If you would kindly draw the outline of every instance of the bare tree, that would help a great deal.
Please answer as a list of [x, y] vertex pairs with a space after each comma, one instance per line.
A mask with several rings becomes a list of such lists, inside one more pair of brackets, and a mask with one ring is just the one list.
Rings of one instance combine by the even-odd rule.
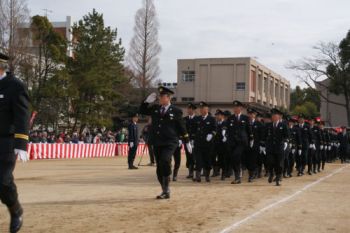
[[28, 44], [29, 34], [29, 30], [19, 30], [20, 27], [29, 22], [29, 12], [26, 0], [0, 0], [0, 46], [10, 57], [9, 65], [10, 71], [14, 71], [17, 67], [23, 57], [26, 56], [26, 49]]
[[156, 84], [157, 78], [160, 72], [159, 65], [159, 58], [158, 56], [161, 51], [161, 48], [158, 42], [158, 34], [159, 24], [157, 17], [155, 6], [153, 0], [143, 0], [143, 7], [138, 10], [135, 16], [134, 36], [131, 41], [127, 59], [128, 66], [129, 66], [133, 73], [132, 82], [135, 86], [142, 89], [142, 97], [145, 99], [147, 88], [152, 87]]
[[[287, 67], [296, 71], [298, 78], [304, 82], [309, 87], [319, 91], [318, 93], [322, 99], [329, 103], [344, 107], [346, 111], [348, 125], [350, 125], [350, 73], [349, 75], [350, 68], [350, 64], [348, 60], [343, 58], [344, 48], [334, 43], [320, 43], [313, 48], [317, 51], [317, 55], [309, 58], [303, 58], [302, 60], [295, 62], [290, 62]], [[336, 95], [344, 95], [344, 101], [338, 101], [330, 97], [331, 95], [324, 93], [330, 93]], [[344, 44], [345, 39], [344, 39], [340, 45]]]

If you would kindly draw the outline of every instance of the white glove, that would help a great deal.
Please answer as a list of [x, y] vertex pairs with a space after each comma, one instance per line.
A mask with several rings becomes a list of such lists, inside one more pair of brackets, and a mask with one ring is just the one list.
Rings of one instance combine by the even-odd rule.
[[191, 140], [190, 143], [192, 147], [193, 150], [194, 147], [194, 140]]
[[27, 151], [22, 150], [18, 149], [15, 149], [15, 154], [19, 159], [21, 161], [24, 163], [28, 161], [29, 161], [29, 156], [27, 152]]
[[179, 140], [179, 147], [183, 146], [182, 145], [182, 140]]
[[224, 142], [228, 141], [227, 140], [227, 137], [225, 135], [222, 140]]
[[191, 155], [193, 150], [191, 149], [193, 149], [191, 145], [191, 143], [186, 143], [186, 147], [189, 153], [190, 153]]
[[293, 155], [295, 153], [295, 149], [292, 149], [291, 153], [292, 152]]
[[331, 151], [332, 147], [328, 146], [328, 151]]
[[212, 134], [208, 134], [206, 138], [207, 142], [210, 142], [212, 140], [213, 136]]
[[332, 146], [333, 146], [333, 143], [329, 144]]
[[134, 143], [132, 142], [130, 142], [129, 147], [132, 148], [134, 147]]
[[337, 148], [340, 147], [340, 143], [337, 143]]
[[291, 149], [293, 145], [291, 144], [293, 143], [289, 143], [289, 149]]
[[155, 102], [156, 98], [157, 98], [157, 94], [155, 93], [151, 93], [146, 99], [144, 102], [147, 103], [151, 103]]
[[286, 150], [288, 146], [288, 143], [286, 141], [284, 144], [284, 150]]
[[254, 140], [251, 140], [250, 143], [250, 148], [252, 148], [254, 144]]
[[222, 136], [225, 137], [226, 135], [226, 130], [222, 130]]
[[323, 150], [324, 146], [322, 145], [320, 145], [320, 150]]
[[266, 154], [266, 147], [262, 147], [262, 152], [265, 156]]
[[315, 150], [316, 150], [315, 144], [310, 144], [309, 148]]
[[299, 149], [298, 152], [299, 157], [302, 153], [302, 150]]
[[259, 146], [259, 152], [260, 154], [263, 153], [264, 149], [262, 146]]

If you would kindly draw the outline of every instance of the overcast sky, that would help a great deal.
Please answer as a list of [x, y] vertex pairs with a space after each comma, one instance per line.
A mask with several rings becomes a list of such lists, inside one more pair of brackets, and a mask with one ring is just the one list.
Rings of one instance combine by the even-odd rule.
[[[344, 0], [204, 0], [155, 0], [160, 24], [160, 34], [159, 41], [162, 47], [162, 52], [160, 56], [161, 80], [169, 82], [176, 82], [176, 60], [182, 58], [229, 57], [257, 57], [258, 61], [290, 80], [293, 87], [299, 83], [291, 71], [285, 68], [288, 61], [310, 56], [314, 53], [311, 47], [321, 41], [327, 42], [332, 41], [338, 43], [350, 29], [350, 0]], [[94, 8], [104, 15], [106, 26], [117, 27], [125, 48], [128, 49], [130, 40], [133, 34], [134, 18], [135, 13], [142, 4], [142, 0], [61, 0], [57, 1], [47, 0], [27, 0], [32, 15], [38, 14], [43, 15], [45, 7], [53, 12], [48, 15], [51, 21], [64, 21], [66, 16], [72, 16], [72, 20], [76, 21]]]

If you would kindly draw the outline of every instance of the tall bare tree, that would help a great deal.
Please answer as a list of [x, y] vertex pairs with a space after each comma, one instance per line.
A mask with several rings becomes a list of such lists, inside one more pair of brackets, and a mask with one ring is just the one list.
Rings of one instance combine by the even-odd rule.
[[157, 17], [156, 9], [154, 4], [154, 0], [143, 0], [143, 7], [136, 12], [135, 19], [134, 36], [131, 40], [127, 58], [127, 62], [129, 67], [133, 73], [132, 83], [137, 87], [141, 88], [142, 92], [142, 97], [145, 98], [147, 89], [154, 86], [160, 71], [158, 63], [159, 63], [159, 55], [161, 51], [161, 47], [158, 41], [158, 35], [159, 23]]
[[344, 96], [344, 101], [339, 101], [320, 91], [318, 93], [322, 99], [329, 103], [343, 107], [346, 111], [348, 125], [350, 125], [350, 31], [349, 31], [346, 38], [343, 39], [339, 45], [332, 43], [321, 43], [313, 48], [317, 51], [316, 55], [310, 58], [305, 58], [299, 61], [291, 63], [287, 66], [291, 69], [297, 71], [299, 77], [308, 87], [313, 88], [318, 87], [318, 90], [325, 90], [329, 93], [337, 96], [340, 95]]
[[14, 71], [17, 67], [21, 60], [26, 54], [26, 50], [29, 37], [29, 30], [18, 30], [20, 27], [29, 22], [29, 11], [27, 5], [27, 0], [0, 0], [0, 46], [10, 57], [9, 65], [10, 71]]

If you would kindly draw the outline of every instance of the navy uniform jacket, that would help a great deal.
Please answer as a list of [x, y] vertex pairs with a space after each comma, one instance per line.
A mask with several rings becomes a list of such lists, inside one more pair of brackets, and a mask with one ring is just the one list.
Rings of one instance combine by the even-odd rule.
[[250, 132], [251, 132], [250, 139], [250, 140], [254, 140], [254, 145], [252, 146], [257, 147], [262, 146], [265, 144], [264, 141], [265, 140], [264, 137], [265, 137], [264, 132], [264, 128], [262, 123], [256, 120], [255, 119], [254, 123], [249, 122]]
[[152, 116], [152, 125], [153, 143], [155, 146], [178, 145], [180, 136], [184, 143], [189, 142], [189, 138], [182, 115], [183, 115], [182, 110], [171, 104], [167, 111], [164, 115], [161, 115], [161, 106], [157, 104], [153, 105], [146, 103], [142, 103], [139, 110], [140, 114]]
[[223, 139], [222, 130], [223, 132], [223, 130], [226, 126], [226, 122], [225, 120], [221, 122], [218, 122], [217, 120], [216, 126], [217, 124], [216, 131], [215, 140], [215, 144], [220, 146], [224, 144]]
[[277, 125], [277, 127], [274, 127], [274, 125], [272, 122], [266, 124], [265, 132], [266, 144], [266, 148], [267, 154], [272, 153], [283, 153], [284, 149], [284, 143], [289, 141], [288, 140], [289, 136], [288, 132], [288, 128], [286, 124], [285, 123], [280, 121]]
[[312, 139], [311, 132], [310, 128], [308, 124], [304, 123], [302, 128], [298, 123], [297, 127], [300, 132], [302, 143], [302, 148], [304, 149], [308, 149], [310, 144], [311, 142], [312, 144]]
[[8, 158], [9, 154], [13, 153], [14, 149], [27, 150], [27, 146], [29, 130], [29, 99], [27, 89], [21, 81], [9, 74], [7, 76], [0, 80], [0, 149], [0, 159], [15, 159], [13, 158]]
[[311, 129], [311, 133], [312, 143], [316, 143], [315, 144], [317, 148], [323, 143], [323, 138], [320, 128], [318, 126], [314, 125]]
[[235, 115], [231, 115], [227, 120], [226, 125], [226, 132], [229, 146], [233, 146], [240, 145], [247, 146], [249, 142], [251, 135], [249, 124], [249, 120], [248, 116], [241, 114], [239, 120]]
[[137, 124], [136, 124], [132, 122], [128, 125], [128, 142], [129, 146], [131, 141], [132, 143], [133, 141], [134, 145], [137, 145], [139, 141], [138, 132], [138, 128]]
[[300, 131], [296, 125], [295, 125], [291, 128], [292, 127], [288, 127], [289, 135], [289, 143], [292, 144], [292, 149], [302, 149], [302, 144], [301, 135]]
[[[196, 119], [196, 124], [197, 124], [195, 137], [194, 144], [195, 142], [195, 147], [199, 147], [208, 146], [212, 145], [215, 139], [214, 140], [216, 133], [216, 122], [215, 118], [209, 115], [205, 118], [204, 120], [202, 116], [197, 116]], [[207, 142], [207, 135], [208, 135], [211, 134], [213, 136], [210, 142]]]
[[196, 131], [197, 124], [196, 121], [196, 117], [198, 116], [193, 116], [192, 120], [190, 117], [191, 116], [188, 116], [184, 117], [184, 119], [187, 131], [189, 135], [190, 140], [194, 140]]

